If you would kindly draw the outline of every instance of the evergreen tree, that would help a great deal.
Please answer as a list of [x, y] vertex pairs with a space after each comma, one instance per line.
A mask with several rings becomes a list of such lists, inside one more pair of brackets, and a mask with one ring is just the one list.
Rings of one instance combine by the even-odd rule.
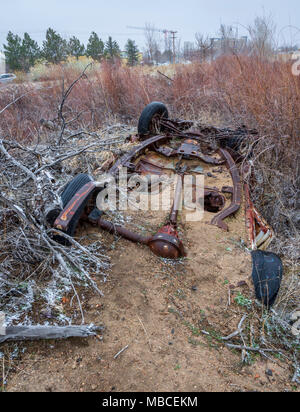
[[79, 58], [79, 57], [84, 55], [85, 53], [85, 46], [82, 44], [81, 44], [79, 39], [74, 36], [72, 37], [71, 37], [68, 43], [68, 51], [70, 55], [76, 57], [77, 61]]
[[46, 33], [46, 39], [43, 43], [42, 56], [50, 63], [57, 64], [66, 59], [67, 57], [67, 42], [57, 33], [53, 29], [49, 28]]
[[89, 57], [94, 58], [92, 59], [100, 62], [104, 55], [104, 44], [103, 42], [98, 36], [95, 32], [92, 32], [89, 38], [86, 50], [86, 55]]
[[28, 33], [24, 33], [24, 37], [22, 42], [21, 53], [21, 61], [22, 69], [27, 72], [29, 71], [30, 67], [34, 66], [34, 65], [39, 58], [40, 58], [41, 54], [38, 44], [38, 43], [31, 38]]
[[4, 53], [6, 58], [6, 62], [10, 70], [21, 70], [22, 68], [22, 63], [21, 59], [22, 53], [22, 40], [18, 35], [14, 35], [11, 31], [9, 31], [7, 37], [7, 44], [3, 45], [4, 49]]
[[128, 62], [126, 63], [130, 66], [135, 66], [139, 61], [139, 51], [137, 46], [133, 40], [129, 39], [128, 40], [125, 46], [125, 51]]
[[105, 56], [108, 60], [109, 59], [119, 58], [121, 53], [119, 46], [117, 42], [112, 40], [112, 39], [111, 35], [108, 39], [108, 40], [105, 45]]

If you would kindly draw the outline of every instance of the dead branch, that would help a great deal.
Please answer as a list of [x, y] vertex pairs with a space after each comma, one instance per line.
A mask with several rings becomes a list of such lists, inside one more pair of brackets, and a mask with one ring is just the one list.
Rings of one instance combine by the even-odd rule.
[[63, 113], [63, 109], [67, 99], [75, 85], [79, 81], [84, 77], [86, 77], [85, 71], [93, 64], [89, 63], [85, 68], [78, 78], [73, 81], [66, 91], [64, 91], [64, 80], [63, 78], [62, 87], [62, 98], [61, 102], [59, 106], [58, 117], [62, 122], [62, 125], [60, 135], [58, 141], [58, 145], [60, 145], [63, 138], [63, 136], [66, 126], [71, 123], [66, 121]]
[[73, 325], [75, 326], [67, 326], [63, 327], [53, 326], [12, 326], [6, 328], [6, 333], [4, 336], [0, 336], [0, 343], [11, 341], [27, 340], [52, 339], [66, 339], [72, 337], [78, 337], [82, 338], [92, 336], [94, 336], [105, 328], [97, 326], [89, 325], [83, 325], [79, 326]]
[[[117, 151], [120, 144], [124, 143], [128, 133], [128, 126], [120, 124], [114, 127], [114, 134], [110, 135], [110, 129], [104, 129], [99, 133], [80, 130], [80, 141], [66, 140], [63, 145], [57, 146], [52, 136], [50, 141], [41, 140], [37, 143], [27, 146], [12, 139], [1, 139], [0, 148], [0, 310], [5, 312], [8, 325], [24, 319], [30, 325], [35, 303], [38, 297], [41, 306], [40, 317], [41, 323], [46, 319], [56, 323], [70, 323], [77, 319], [77, 311], [81, 317], [81, 322], [84, 323], [84, 307], [78, 290], [83, 286], [94, 291], [99, 295], [103, 295], [96, 282], [89, 273], [96, 273], [98, 279], [105, 280], [110, 266], [109, 261], [99, 240], [94, 241], [88, 245], [83, 245], [80, 240], [65, 235], [71, 247], [60, 245], [54, 239], [54, 232], [47, 225], [45, 218], [46, 212], [54, 206], [61, 207], [61, 190], [72, 178], [75, 173], [92, 173], [106, 158], [108, 152]], [[57, 304], [64, 296], [70, 296], [70, 306], [74, 308], [70, 317], [64, 314], [62, 306]]]
[[36, 182], [36, 176], [25, 166], [13, 158], [6, 150], [3, 144], [2, 140], [0, 140], [0, 150], [4, 155], [7, 159], [12, 161], [12, 163], [22, 170], [32, 179]]

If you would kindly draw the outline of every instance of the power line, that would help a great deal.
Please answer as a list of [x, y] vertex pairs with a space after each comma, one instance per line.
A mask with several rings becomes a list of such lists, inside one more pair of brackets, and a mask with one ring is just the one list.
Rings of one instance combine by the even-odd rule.
[[177, 63], [176, 62], [176, 52], [175, 41], [176, 37], [174, 36], [179, 32], [165, 29], [157, 29], [154, 27], [148, 27], [150, 28], [145, 27], [127, 26], [127, 28], [129, 28], [139, 30], [143, 30], [145, 34], [146, 31], [147, 33], [147, 30], [153, 31], [160, 32], [164, 33], [166, 38], [167, 38], [168, 33], [170, 33], [172, 38], [173, 50], [173, 64]]

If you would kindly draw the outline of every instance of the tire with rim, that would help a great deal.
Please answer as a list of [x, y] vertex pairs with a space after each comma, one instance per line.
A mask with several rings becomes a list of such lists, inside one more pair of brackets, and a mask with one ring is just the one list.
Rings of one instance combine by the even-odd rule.
[[[93, 181], [92, 177], [87, 174], [79, 174], [67, 185], [61, 195], [62, 204], [64, 209], [74, 195], [86, 184]], [[71, 221], [68, 229], [66, 233], [70, 236], [73, 236], [80, 218], [83, 211], [89, 199], [88, 197], [86, 200], [75, 213]]]
[[153, 122], [154, 117], [167, 119], [168, 117], [168, 110], [166, 106], [162, 103], [160, 102], [152, 102], [145, 107], [141, 114], [138, 124], [138, 134], [141, 135], [147, 135], [153, 133], [155, 133]]

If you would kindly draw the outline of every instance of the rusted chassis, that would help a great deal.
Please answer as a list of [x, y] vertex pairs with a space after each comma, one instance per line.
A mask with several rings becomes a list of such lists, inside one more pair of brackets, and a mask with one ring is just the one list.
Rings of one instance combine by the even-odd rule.
[[[140, 136], [141, 144], [122, 156], [107, 172], [117, 180], [119, 168], [125, 167], [131, 172], [140, 173], [140, 169], [133, 161], [148, 149], [155, 151], [167, 157], [179, 156], [180, 159], [197, 159], [209, 164], [218, 165], [225, 163], [232, 177], [233, 187], [222, 188], [222, 193], [229, 193], [233, 196], [230, 206], [224, 210], [225, 199], [220, 192], [205, 188], [205, 200], [210, 203], [211, 207], [221, 211], [212, 219], [211, 223], [228, 232], [228, 226], [223, 220], [238, 211], [241, 205], [242, 193], [241, 179], [238, 168], [229, 150], [220, 147], [218, 151], [220, 159], [202, 152], [198, 143], [205, 141], [205, 133], [183, 130], [191, 126], [190, 122], [165, 119], [160, 122], [164, 130], [164, 134], [151, 137]], [[174, 204], [170, 216], [169, 223], [154, 236], [144, 237], [121, 226], [112, 223], [103, 219], [103, 214], [96, 209], [83, 213], [88, 218], [89, 222], [111, 233], [115, 233], [131, 241], [148, 245], [153, 252], [159, 256], [174, 259], [185, 256], [184, 248], [176, 230], [177, 224], [177, 212]], [[85, 185], [76, 193], [56, 219], [53, 226], [57, 229], [66, 232], [76, 212], [84, 205], [94, 192], [102, 190], [92, 181]], [[175, 137], [184, 141], [177, 149], [161, 146]], [[176, 190], [177, 195], [182, 189], [182, 181], [181, 187]], [[147, 165], [151, 168], [151, 164]]]

